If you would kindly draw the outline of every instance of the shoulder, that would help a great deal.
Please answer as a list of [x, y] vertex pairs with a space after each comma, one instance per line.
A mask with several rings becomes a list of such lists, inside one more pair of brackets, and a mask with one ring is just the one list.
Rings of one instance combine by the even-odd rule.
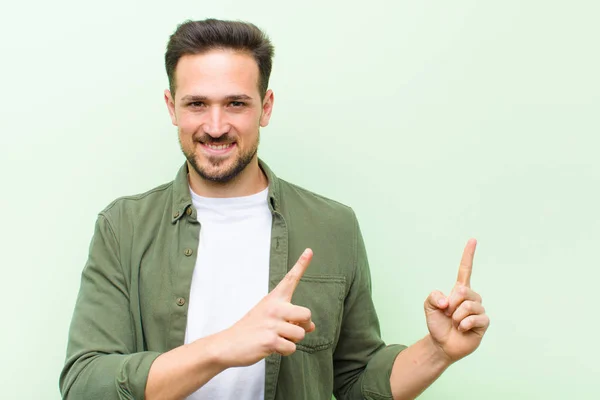
[[354, 215], [352, 208], [345, 204], [309, 190], [307, 189], [282, 179], [278, 179], [281, 193], [282, 201], [298, 203], [312, 208], [330, 211], [335, 213], [339, 213], [345, 216]]
[[281, 197], [282, 208], [287, 216], [295, 220], [302, 220], [323, 228], [327, 231], [334, 229], [338, 232], [345, 231], [345, 233], [354, 233], [357, 227], [357, 219], [353, 209], [347, 205], [297, 185], [291, 183], [279, 178], [279, 186]]
[[130, 195], [122, 196], [114, 200], [103, 209], [99, 214], [107, 219], [112, 223], [124, 220], [136, 220], [146, 218], [158, 214], [163, 214], [172, 202], [173, 181], [159, 185], [142, 193]]

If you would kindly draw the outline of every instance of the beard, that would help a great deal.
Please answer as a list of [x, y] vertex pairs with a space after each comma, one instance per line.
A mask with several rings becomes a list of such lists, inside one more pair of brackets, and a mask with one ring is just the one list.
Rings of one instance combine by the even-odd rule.
[[[181, 142], [181, 135], [180, 137], [180, 147], [187, 160], [192, 167], [202, 179], [216, 183], [228, 183], [236, 177], [247, 167], [257, 154], [259, 141], [259, 136], [255, 144], [243, 152], [239, 151], [234, 160], [228, 168], [218, 168], [229, 161], [229, 158], [225, 159], [217, 158], [212, 159], [208, 157], [207, 162], [211, 165], [207, 168], [201, 165], [194, 151], [194, 147], [186, 150]], [[228, 134], [223, 135], [218, 138], [214, 138], [206, 134], [198, 139], [194, 139], [194, 144], [197, 142], [214, 145], [225, 144], [234, 142]], [[212, 167], [217, 167], [215, 171]]]

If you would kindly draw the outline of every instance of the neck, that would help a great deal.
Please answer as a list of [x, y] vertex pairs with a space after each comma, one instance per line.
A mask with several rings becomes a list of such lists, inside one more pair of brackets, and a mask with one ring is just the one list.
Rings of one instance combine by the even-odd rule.
[[255, 194], [265, 189], [268, 185], [268, 179], [260, 167], [256, 156], [246, 167], [242, 172], [226, 183], [216, 182], [203, 179], [188, 163], [188, 177], [189, 183], [194, 193], [204, 197], [218, 198], [241, 197]]

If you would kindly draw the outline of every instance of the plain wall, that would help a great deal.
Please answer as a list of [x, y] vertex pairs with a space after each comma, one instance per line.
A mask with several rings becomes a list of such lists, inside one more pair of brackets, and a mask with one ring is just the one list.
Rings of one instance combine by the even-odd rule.
[[0, 13], [1, 82], [0, 123], [2, 227], [0, 233], [2, 323], [0, 375], [0, 399], [59, 399], [58, 378], [64, 359], [68, 328], [97, 213], [118, 196], [141, 192], [172, 179], [184, 159], [162, 98], [167, 81], [162, 60], [168, 37], [183, 19], [220, 18], [250, 20], [268, 32], [277, 48], [271, 84], [276, 100], [271, 125], [262, 131], [260, 156], [283, 178], [352, 206], [360, 219], [372, 267], [374, 296], [386, 342], [411, 344], [427, 333], [422, 306], [431, 289], [451, 290], [462, 250], [469, 236], [479, 239], [472, 284], [482, 295], [492, 324], [478, 352], [451, 367], [421, 399], [600, 399], [597, 294], [599, 272], [600, 211], [599, 108], [600, 104], [599, 5], [594, 1], [415, 2], [374, 0], [369, 2], [315, 1], [103, 1], [3, 1]]

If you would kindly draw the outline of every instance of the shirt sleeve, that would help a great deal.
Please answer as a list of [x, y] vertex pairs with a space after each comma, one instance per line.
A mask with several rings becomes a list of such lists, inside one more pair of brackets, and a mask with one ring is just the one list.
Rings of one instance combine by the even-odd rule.
[[136, 352], [134, 325], [129, 306], [128, 280], [120, 262], [118, 241], [107, 217], [101, 213], [96, 222], [94, 235], [91, 242], [89, 256], [81, 277], [81, 284], [75, 307], [68, 338], [66, 361], [60, 376], [60, 389], [63, 399], [108, 400], [143, 399], [150, 366], [161, 353], [153, 352]]
[[372, 299], [370, 271], [365, 247], [358, 223], [355, 217], [355, 270], [348, 294], [345, 300], [341, 330], [337, 346], [333, 356], [334, 364], [334, 395], [339, 400], [388, 400], [392, 398], [390, 379], [393, 364], [397, 355], [407, 347], [399, 344], [386, 346], [380, 335], [380, 325]]

